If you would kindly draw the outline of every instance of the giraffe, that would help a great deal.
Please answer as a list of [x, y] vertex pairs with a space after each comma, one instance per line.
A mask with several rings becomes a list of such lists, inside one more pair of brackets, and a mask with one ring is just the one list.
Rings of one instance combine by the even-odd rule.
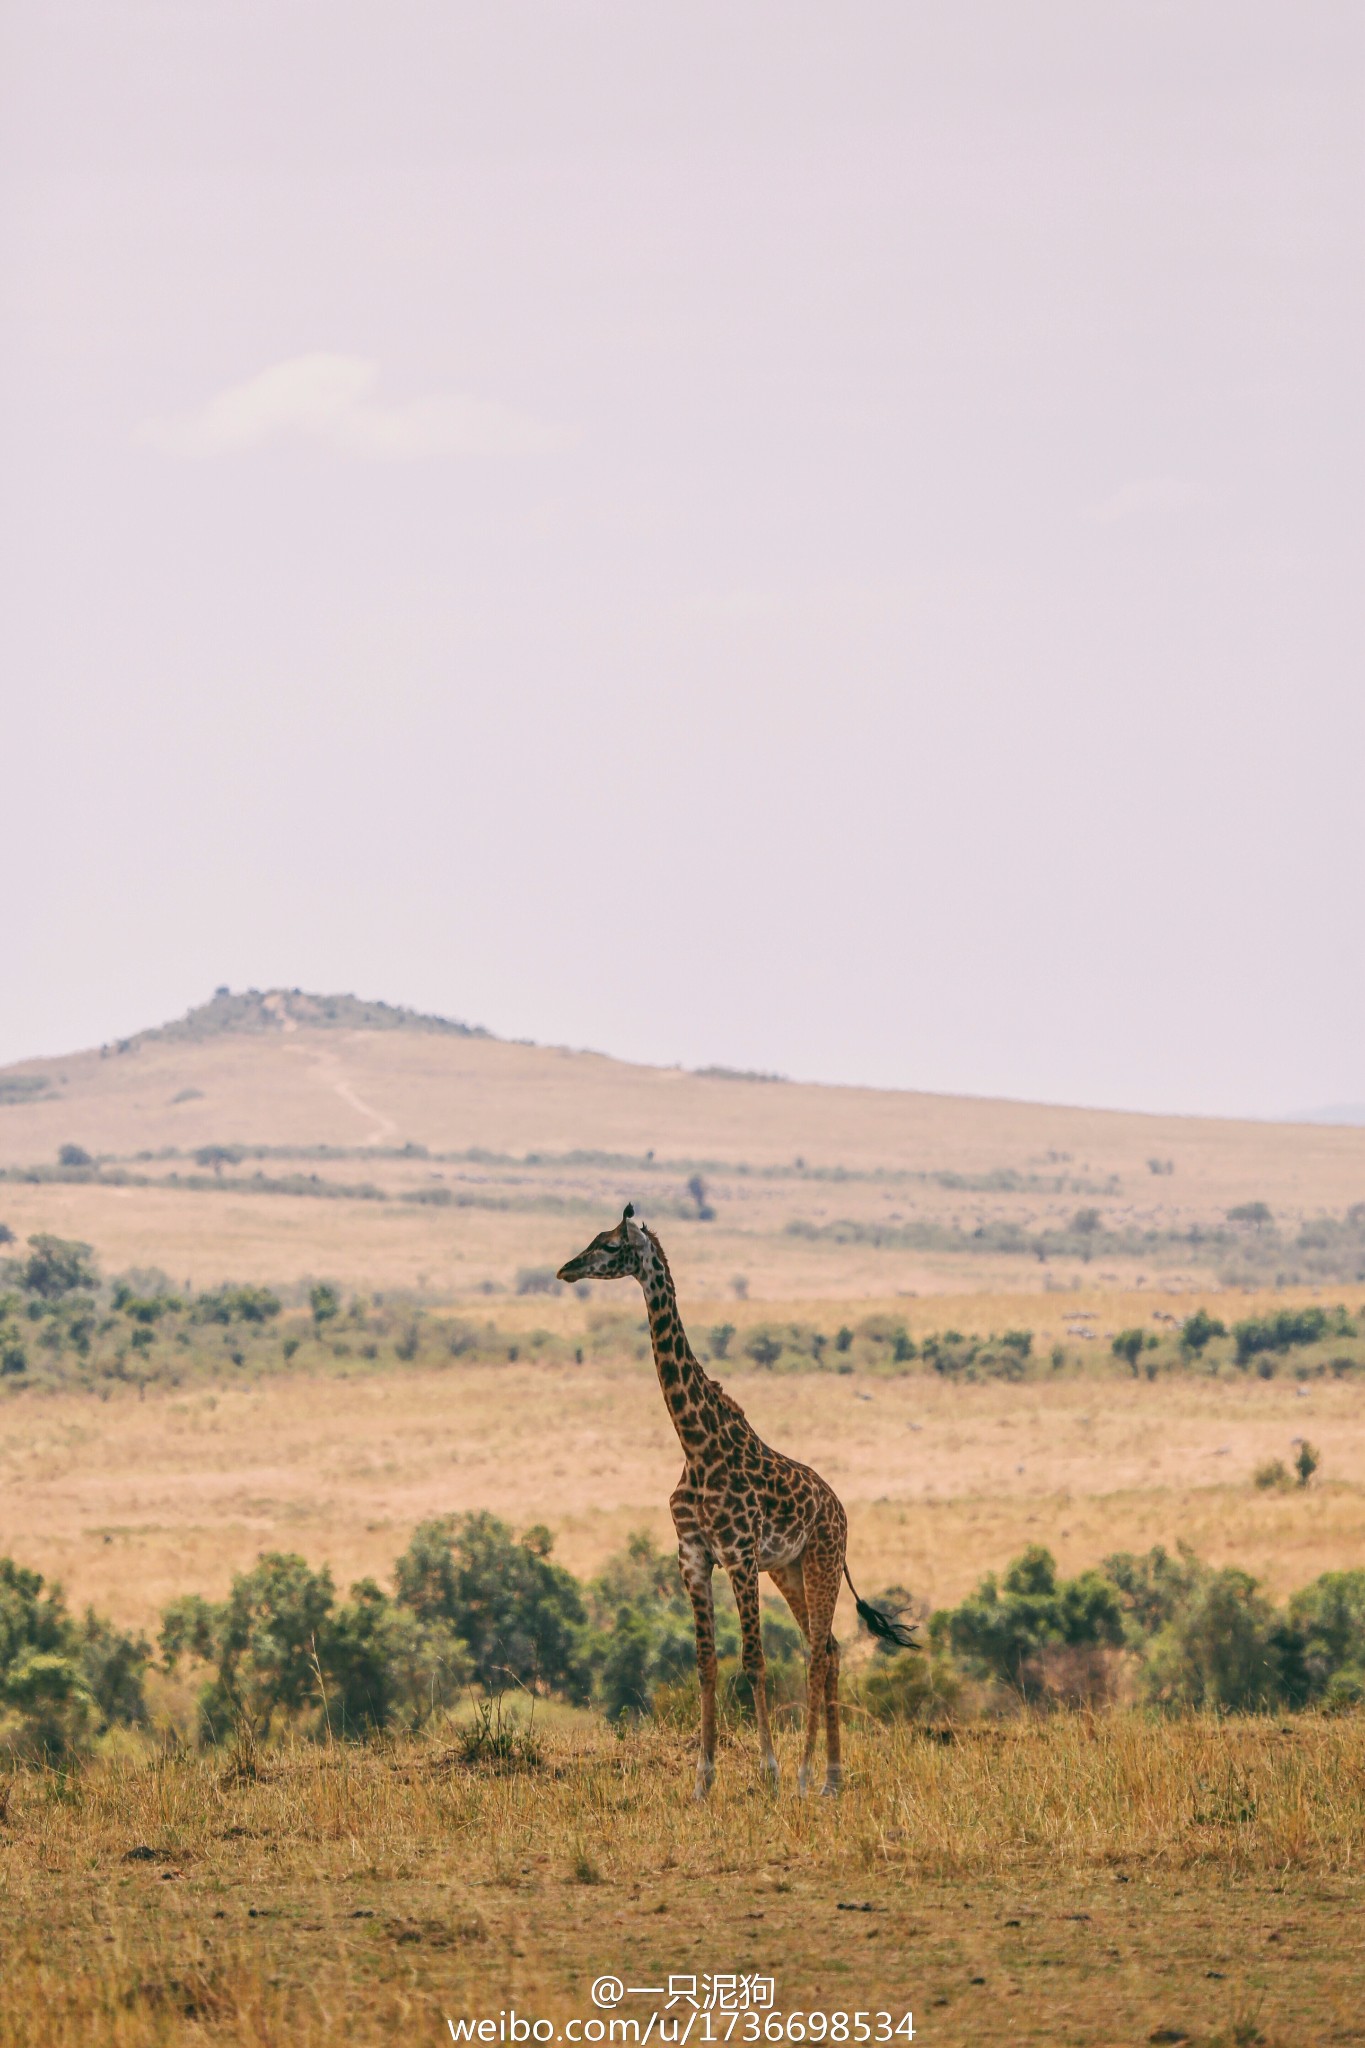
[[853, 1593], [859, 1615], [874, 1635], [907, 1648], [916, 1648], [908, 1628], [857, 1596], [845, 1562], [847, 1522], [844, 1508], [828, 1484], [811, 1468], [770, 1448], [757, 1436], [736, 1400], [703, 1370], [683, 1332], [672, 1276], [660, 1240], [627, 1203], [620, 1224], [603, 1232], [558, 1271], [562, 1282], [635, 1277], [644, 1291], [658, 1381], [684, 1453], [685, 1470], [670, 1499], [683, 1582], [693, 1609], [702, 1706], [695, 1796], [706, 1799], [715, 1776], [717, 1674], [712, 1579], [716, 1564], [729, 1574], [741, 1623], [743, 1667], [752, 1685], [763, 1774], [774, 1787], [780, 1779], [767, 1710], [759, 1599], [759, 1574], [766, 1571], [788, 1603], [809, 1648], [807, 1720], [798, 1789], [808, 1791], [822, 1714], [826, 1740], [825, 1795], [837, 1794], [841, 1781], [838, 1648], [831, 1631], [842, 1575]]

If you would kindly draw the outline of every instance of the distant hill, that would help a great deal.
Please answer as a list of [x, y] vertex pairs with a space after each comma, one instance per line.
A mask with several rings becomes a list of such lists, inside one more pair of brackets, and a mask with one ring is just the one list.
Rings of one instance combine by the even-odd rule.
[[629, 1198], [661, 1220], [691, 1279], [716, 1296], [874, 1298], [984, 1284], [1040, 1291], [1092, 1277], [1106, 1284], [1212, 1272], [1365, 1286], [1365, 1128], [1202, 1119], [786, 1081], [770, 1074], [641, 1066], [596, 1053], [510, 1041], [457, 1021], [347, 994], [221, 989], [183, 1018], [106, 1046], [0, 1070], [0, 1220], [19, 1239], [41, 1229], [91, 1242], [107, 1272], [154, 1265], [173, 1275], [287, 1281], [327, 1272], [373, 1286], [430, 1285], [455, 1293], [553, 1267]]
[[459, 1021], [345, 993], [321, 995], [294, 989], [232, 991], [220, 986], [208, 1001], [190, 1009], [182, 1019], [138, 1033], [132, 1040], [118, 1042], [120, 1047], [157, 1041], [200, 1041], [228, 1033], [285, 1031], [302, 1026], [317, 1029], [379, 1030], [438, 1032], [463, 1037], [489, 1037], [485, 1029]]

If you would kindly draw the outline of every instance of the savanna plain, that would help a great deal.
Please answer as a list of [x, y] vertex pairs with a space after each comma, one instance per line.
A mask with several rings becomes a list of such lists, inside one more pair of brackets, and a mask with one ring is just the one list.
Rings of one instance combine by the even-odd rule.
[[[16, 1633], [41, 1596], [0, 1597], [7, 1761], [0, 1773], [0, 2044], [449, 2040], [452, 2018], [587, 2019], [593, 1980], [698, 1987], [691, 2040], [770, 2038], [777, 2014], [910, 2013], [924, 2042], [1327, 2042], [1365, 2039], [1365, 1723], [1345, 1635], [1330, 1680], [1313, 1674], [1326, 1623], [1294, 1599], [1327, 1581], [1365, 1566], [1365, 1131], [1137, 1117], [631, 1068], [593, 1054], [515, 1045], [378, 1006], [280, 991], [226, 998], [125, 1044], [0, 1073], [0, 1300], [0, 1556], [62, 1588], [72, 1631], [88, 1606], [145, 1655], [135, 1713], [37, 1699]], [[844, 1603], [848, 1787], [838, 1801], [796, 1799], [800, 1659], [772, 1613], [782, 1790], [761, 1786], [741, 1681], [731, 1684], [716, 1793], [692, 1804], [691, 1705], [669, 1586], [655, 1574], [680, 1458], [654, 1378], [638, 1296], [557, 1289], [552, 1273], [632, 1199], [666, 1242], [693, 1345], [768, 1440], [820, 1469], [848, 1506], [853, 1578], [921, 1622], [917, 1677], [877, 1654]], [[598, 1661], [560, 1684], [491, 1664], [461, 1638], [440, 1703], [348, 1726], [322, 1634], [363, 1581], [419, 1659], [398, 1561], [421, 1529], [483, 1514], [585, 1610]], [[298, 1691], [263, 1694], [267, 1648], [231, 1652], [231, 1601], [265, 1555], [332, 1571], [335, 1605], [297, 1645]], [[1257, 1696], [1216, 1670], [1191, 1691], [1170, 1643], [1231, 1575], [1279, 1676]], [[1089, 1608], [1055, 1655], [1002, 1663], [997, 1620]], [[670, 2030], [694, 2010], [689, 1992], [628, 1995], [607, 2019]], [[1164, 1634], [1130, 1627], [1147, 1594], [1169, 1600]], [[1006, 1573], [1046, 1550], [1054, 1589]], [[234, 1710], [208, 1728], [203, 1701], [214, 1682]], [[1102, 1579], [1116, 1554], [1148, 1575]]]

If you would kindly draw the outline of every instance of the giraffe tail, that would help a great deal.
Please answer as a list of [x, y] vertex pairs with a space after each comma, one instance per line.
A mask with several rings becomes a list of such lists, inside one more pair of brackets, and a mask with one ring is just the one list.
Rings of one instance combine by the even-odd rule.
[[893, 1611], [863, 1600], [858, 1594], [845, 1563], [843, 1567], [843, 1575], [854, 1597], [858, 1616], [873, 1637], [882, 1642], [907, 1650], [919, 1650], [922, 1646], [914, 1640], [914, 1631], [918, 1624], [906, 1624], [900, 1618], [900, 1611]]

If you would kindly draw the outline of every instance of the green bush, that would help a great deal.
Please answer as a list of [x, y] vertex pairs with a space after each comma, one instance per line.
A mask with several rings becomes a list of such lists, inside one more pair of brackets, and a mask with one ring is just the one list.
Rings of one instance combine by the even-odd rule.
[[342, 1305], [339, 1290], [330, 1283], [320, 1282], [310, 1287], [309, 1302], [315, 1330], [320, 1332], [325, 1324], [339, 1317]]
[[1247, 1319], [1234, 1324], [1232, 1334], [1236, 1347], [1236, 1362], [1244, 1366], [1259, 1354], [1282, 1352], [1319, 1341], [1328, 1330], [1328, 1316], [1319, 1306], [1300, 1309], [1283, 1309], [1264, 1317]]
[[1138, 1360], [1147, 1343], [1147, 1334], [1142, 1328], [1132, 1327], [1119, 1332], [1113, 1339], [1111, 1345], [1112, 1354], [1127, 1363], [1133, 1374], [1137, 1374]]
[[1008, 1330], [1003, 1337], [980, 1338], [949, 1330], [926, 1335], [920, 1343], [919, 1354], [925, 1365], [942, 1377], [973, 1382], [983, 1378], [1019, 1381], [1025, 1377], [1032, 1350], [1032, 1332]]
[[88, 1607], [82, 1622], [74, 1625], [70, 1639], [84, 1686], [98, 1709], [100, 1727], [144, 1725], [148, 1717], [142, 1682], [153, 1652], [144, 1639], [124, 1633]]
[[949, 1649], [967, 1668], [1011, 1687], [1024, 1698], [1098, 1696], [1109, 1690], [1108, 1665], [1097, 1653], [1119, 1647], [1126, 1641], [1123, 1610], [1116, 1587], [1101, 1573], [1092, 1569], [1071, 1580], [1059, 1580], [1051, 1552], [1034, 1544], [1015, 1559], [1000, 1582], [990, 1573], [957, 1609], [936, 1612], [930, 1623], [930, 1638], [935, 1650]]
[[1172, 1620], [1201, 1581], [1204, 1569], [1191, 1549], [1182, 1544], [1174, 1558], [1159, 1544], [1143, 1555], [1127, 1552], [1112, 1554], [1103, 1561], [1102, 1572], [1117, 1593], [1124, 1620], [1125, 1638], [1131, 1646], [1140, 1647]]
[[1252, 1577], [1237, 1568], [1203, 1572], [1187, 1598], [1150, 1645], [1143, 1677], [1145, 1693], [1153, 1703], [1228, 1711], [1263, 1711], [1281, 1705], [1302, 1705], [1310, 1690], [1300, 1636], [1279, 1617]]
[[1322, 1704], [1326, 1711], [1333, 1713], [1354, 1711], [1365, 1705], [1365, 1664], [1351, 1668], [1344, 1668], [1333, 1673], [1327, 1682], [1322, 1695]]
[[150, 1654], [145, 1644], [118, 1631], [89, 1611], [80, 1625], [67, 1613], [59, 1587], [44, 1590], [43, 1576], [0, 1557], [0, 1728], [7, 1746], [55, 1762], [79, 1752], [91, 1737], [116, 1722], [135, 1723], [146, 1718], [141, 1680]]
[[877, 1658], [851, 1688], [853, 1700], [880, 1721], [932, 1721], [951, 1716], [959, 1705], [963, 1685], [949, 1658], [901, 1651]]
[[192, 1156], [196, 1164], [207, 1170], [211, 1170], [220, 1177], [224, 1166], [240, 1164], [245, 1157], [245, 1149], [240, 1146], [211, 1143], [195, 1149]]
[[76, 1659], [60, 1653], [29, 1650], [15, 1662], [5, 1676], [3, 1699], [18, 1721], [10, 1740], [17, 1752], [53, 1763], [73, 1756], [85, 1747], [96, 1723], [96, 1705], [82, 1681]]
[[267, 1734], [277, 1716], [292, 1717], [322, 1704], [317, 1646], [334, 1602], [334, 1585], [329, 1570], [313, 1571], [298, 1554], [263, 1554], [251, 1571], [235, 1576], [226, 1602], [213, 1604], [193, 1595], [175, 1602], [165, 1612], [159, 1639], [168, 1669], [188, 1652], [217, 1668], [200, 1699], [201, 1735], [219, 1740], [243, 1722], [255, 1737]]
[[323, 1712], [330, 1732], [340, 1735], [368, 1734], [399, 1725], [409, 1728], [420, 1725], [452, 1700], [473, 1674], [469, 1656], [450, 1628], [424, 1621], [411, 1609], [392, 1600], [373, 1579], [365, 1579], [352, 1586], [350, 1603], [336, 1610], [328, 1622], [322, 1663], [327, 1684]]
[[[1327, 1573], [1292, 1595], [1288, 1604], [1288, 1620], [1300, 1639], [1302, 1660], [1312, 1694], [1326, 1697], [1339, 1675], [1365, 1672], [1365, 1567]], [[1339, 1686], [1337, 1704], [1345, 1704]]]
[[560, 1692], [580, 1702], [590, 1695], [590, 1677], [583, 1664], [579, 1639], [586, 1617], [579, 1584], [568, 1571], [550, 1561], [551, 1534], [539, 1526], [517, 1538], [506, 1524], [485, 1511], [427, 1521], [418, 1527], [395, 1572], [398, 1600], [427, 1624], [448, 1627], [468, 1655], [473, 1678], [487, 1690], [500, 1690], [508, 1683]]
[[236, 1322], [261, 1325], [280, 1315], [282, 1303], [270, 1289], [245, 1285], [226, 1285], [196, 1296], [191, 1316], [195, 1322], [228, 1325]]
[[784, 1347], [781, 1335], [765, 1325], [759, 1325], [749, 1332], [743, 1344], [743, 1354], [761, 1369], [770, 1369], [780, 1359]]
[[200, 1739], [213, 1742], [243, 1728], [253, 1740], [291, 1723], [348, 1736], [422, 1722], [436, 1708], [449, 1703], [470, 1674], [470, 1662], [448, 1628], [392, 1601], [371, 1579], [353, 1586], [350, 1604], [337, 1608], [330, 1571], [313, 1571], [298, 1554], [264, 1554], [250, 1572], [235, 1576], [227, 1600], [214, 1604], [191, 1595], [172, 1604], [163, 1615], [160, 1643], [168, 1670], [187, 1655], [214, 1667], [199, 1699]]
[[1211, 1317], [1202, 1306], [1182, 1323], [1179, 1335], [1181, 1347], [1188, 1355], [1201, 1356], [1211, 1339], [1224, 1337], [1227, 1333], [1225, 1325], [1221, 1320]]
[[[637, 1532], [586, 1589], [592, 1627], [582, 1640], [582, 1660], [593, 1670], [597, 1701], [610, 1721], [653, 1713], [661, 1690], [687, 1684], [695, 1670], [695, 1636], [692, 1608], [682, 1586], [676, 1555], [659, 1550], [647, 1533]], [[737, 1655], [739, 1644], [738, 1618], [724, 1597], [729, 1585], [717, 1574], [716, 1648], [720, 1659]]]
[[79, 1241], [67, 1240], [48, 1233], [39, 1233], [27, 1239], [30, 1256], [20, 1267], [18, 1277], [23, 1290], [45, 1302], [55, 1302], [73, 1292], [93, 1289], [97, 1284], [92, 1247]]
[[[695, 1635], [692, 1605], [684, 1592], [675, 1555], [660, 1551], [646, 1533], [632, 1535], [625, 1550], [613, 1557], [587, 1589], [590, 1625], [582, 1640], [582, 1656], [595, 1675], [595, 1700], [611, 1721], [652, 1714], [669, 1721], [684, 1719], [696, 1703]], [[741, 1659], [741, 1632], [727, 1576], [718, 1570], [713, 1581], [719, 1707], [732, 1721], [753, 1718], [753, 1692]], [[761, 1617], [768, 1701], [773, 1709], [804, 1699], [803, 1638], [785, 1605], [775, 1599], [764, 1602]]]

